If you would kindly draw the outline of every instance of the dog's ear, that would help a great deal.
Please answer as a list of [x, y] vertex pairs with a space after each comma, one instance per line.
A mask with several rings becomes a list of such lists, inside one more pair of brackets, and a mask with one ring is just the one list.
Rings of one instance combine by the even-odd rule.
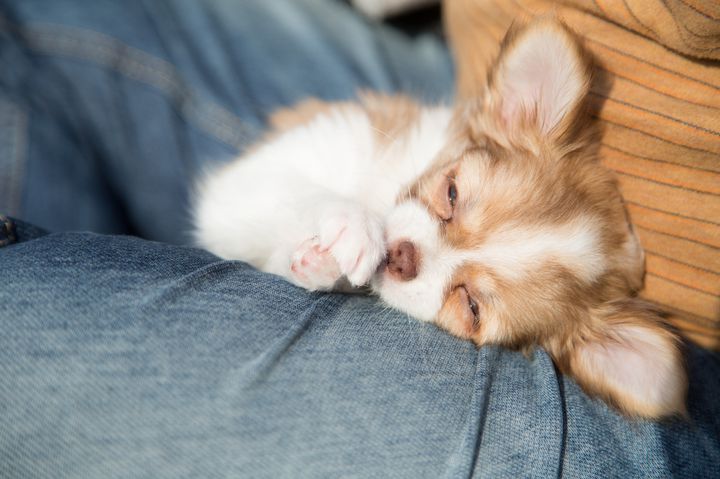
[[572, 347], [567, 350], [559, 361], [562, 368], [567, 370], [587, 392], [602, 397], [629, 415], [650, 418], [658, 418], [670, 415], [685, 413], [685, 399], [687, 388], [687, 377], [679, 345], [679, 339], [665, 325], [657, 311], [642, 301], [631, 299], [606, 304], [592, 311], [593, 332], [575, 340]]
[[557, 19], [543, 18], [534, 21], [525, 26], [512, 25], [503, 41], [498, 58], [489, 71], [488, 86], [491, 112], [503, 127], [512, 130], [531, 128], [543, 135], [558, 138], [573, 125], [589, 89], [591, 78], [590, 60], [574, 34]]

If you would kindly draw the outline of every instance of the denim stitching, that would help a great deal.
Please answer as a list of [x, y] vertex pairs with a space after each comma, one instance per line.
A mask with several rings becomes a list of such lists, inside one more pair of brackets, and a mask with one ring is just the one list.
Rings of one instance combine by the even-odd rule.
[[21, 187], [23, 180], [27, 155], [27, 113], [18, 106], [4, 98], [0, 98], [0, 211], [10, 215], [19, 215], [21, 204]]
[[71, 27], [52, 25], [37, 25], [21, 27], [12, 26], [0, 15], [0, 30], [11, 28], [17, 30], [33, 50], [45, 54], [61, 56], [84, 60], [117, 72], [129, 78], [153, 87], [168, 95], [172, 101], [176, 103], [177, 110], [191, 123], [217, 139], [239, 150], [243, 149], [254, 135], [254, 129], [228, 110], [212, 102], [199, 100], [198, 96], [185, 84], [177, 70], [172, 64], [102, 33]]

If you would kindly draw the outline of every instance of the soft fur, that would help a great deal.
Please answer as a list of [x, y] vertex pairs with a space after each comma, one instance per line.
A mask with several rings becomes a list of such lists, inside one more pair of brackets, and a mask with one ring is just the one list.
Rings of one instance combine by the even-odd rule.
[[559, 21], [546, 19], [509, 31], [482, 96], [450, 108], [421, 106], [405, 97], [364, 93], [356, 103], [326, 103], [314, 99], [276, 115], [274, 132], [242, 158], [208, 175], [199, 186], [196, 216], [198, 244], [223, 257], [244, 260], [265, 271], [278, 274], [309, 290], [323, 290], [368, 284], [386, 303], [479, 345], [491, 343], [523, 348], [538, 344], [548, 351], [563, 372], [573, 376], [587, 392], [600, 396], [627, 414], [655, 418], [683, 412], [687, 382], [677, 337], [669, 331], [656, 311], [632, 297], [643, 283], [643, 252], [628, 222], [614, 176], [597, 162], [589, 115], [582, 109], [590, 83], [590, 63], [577, 39]]

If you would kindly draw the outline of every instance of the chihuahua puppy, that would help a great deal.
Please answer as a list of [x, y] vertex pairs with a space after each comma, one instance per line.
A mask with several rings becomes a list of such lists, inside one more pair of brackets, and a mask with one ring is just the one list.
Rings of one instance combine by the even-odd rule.
[[450, 107], [422, 106], [405, 97], [364, 93], [357, 102], [329, 103], [311, 100], [275, 115], [271, 134], [239, 159], [209, 174], [200, 182], [194, 214], [198, 244], [223, 258], [242, 260], [312, 291], [368, 285], [389, 305], [478, 344], [498, 344], [521, 349], [540, 344], [563, 372], [572, 376], [588, 393], [601, 397], [628, 415], [655, 418], [684, 412], [687, 381], [678, 340], [652, 307], [633, 297], [643, 284], [644, 254], [627, 218], [615, 178], [594, 156], [596, 140], [584, 105], [591, 79], [590, 62], [577, 38], [558, 20], [544, 19], [508, 31], [482, 96]]

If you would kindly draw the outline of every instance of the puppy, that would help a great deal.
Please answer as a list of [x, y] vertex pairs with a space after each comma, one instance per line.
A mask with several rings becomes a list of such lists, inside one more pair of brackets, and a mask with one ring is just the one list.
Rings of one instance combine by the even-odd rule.
[[388, 304], [477, 344], [499, 344], [517, 348], [543, 346], [563, 372], [572, 376], [588, 393], [599, 396], [629, 415], [656, 418], [684, 412], [687, 381], [677, 337], [666, 327], [655, 309], [633, 297], [643, 284], [644, 254], [627, 218], [614, 176], [597, 162], [589, 118], [583, 108], [591, 77], [590, 63], [577, 39], [557, 20], [545, 19], [508, 31], [482, 96], [450, 108], [421, 106], [406, 97], [363, 93], [358, 102], [328, 103], [312, 100], [277, 114], [269, 137], [236, 161], [209, 174], [199, 185], [195, 214], [198, 244], [224, 258], [243, 260], [264, 271], [279, 275], [311, 291], [368, 285]]

